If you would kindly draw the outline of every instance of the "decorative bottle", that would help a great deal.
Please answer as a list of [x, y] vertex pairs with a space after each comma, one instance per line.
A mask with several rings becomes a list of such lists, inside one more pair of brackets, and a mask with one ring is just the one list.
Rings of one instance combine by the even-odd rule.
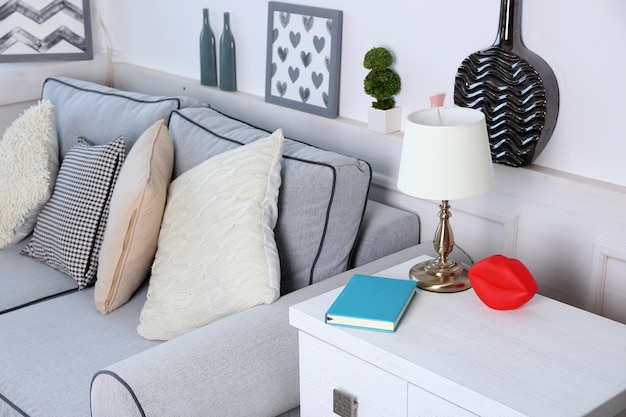
[[200, 80], [201, 84], [209, 86], [217, 86], [216, 50], [215, 39], [209, 20], [209, 8], [203, 8], [203, 24], [200, 36], [200, 69], [201, 75]]
[[230, 25], [230, 16], [228, 12], [224, 12], [224, 29], [220, 41], [220, 88], [225, 91], [237, 91], [236, 76], [235, 42]]

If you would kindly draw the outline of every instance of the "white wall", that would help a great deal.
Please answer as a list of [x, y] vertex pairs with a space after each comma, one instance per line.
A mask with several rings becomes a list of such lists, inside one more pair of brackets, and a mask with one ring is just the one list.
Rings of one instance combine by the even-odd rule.
[[[626, 135], [621, 127], [625, 112], [626, 85], [623, 74], [626, 61], [623, 44], [626, 39], [626, 2], [622, 0], [602, 0], [591, 2], [563, 0], [524, 0], [522, 33], [527, 47], [542, 56], [553, 69], [558, 79], [561, 97], [560, 114], [554, 134], [543, 152], [536, 161], [538, 165], [616, 184], [626, 186], [626, 171], [622, 162], [626, 149]], [[289, 0], [293, 3], [344, 10], [344, 20], [340, 104], [340, 116], [364, 122], [370, 99], [362, 90], [362, 81], [367, 72], [362, 66], [362, 55], [373, 46], [387, 46], [397, 57], [395, 68], [402, 77], [404, 87], [396, 100], [406, 113], [428, 105], [428, 97], [439, 92], [447, 92], [446, 104], [451, 104], [454, 79], [457, 67], [466, 55], [492, 44], [496, 33], [500, 0], [449, 0], [427, 1], [388, 0], [384, 2], [369, 0]], [[197, 79], [199, 75], [198, 37], [202, 21], [202, 7], [210, 8], [212, 26], [218, 38], [222, 31], [222, 13], [229, 10], [237, 48], [238, 87], [242, 91], [259, 96], [264, 95], [267, 16], [267, 1], [251, 0], [188, 0], [182, 1], [154, 0], [91, 0], [96, 13], [98, 9], [110, 34], [111, 46], [118, 54], [115, 59]], [[97, 42], [102, 46], [106, 37], [96, 32]], [[101, 31], [96, 18], [93, 26], [96, 31]], [[356, 137], [353, 146], [361, 146]]]

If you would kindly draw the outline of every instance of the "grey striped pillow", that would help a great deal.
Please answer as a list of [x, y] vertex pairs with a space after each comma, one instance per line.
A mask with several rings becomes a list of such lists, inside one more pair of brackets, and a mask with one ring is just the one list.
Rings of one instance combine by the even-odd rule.
[[22, 250], [22, 254], [42, 261], [76, 280], [80, 289], [92, 284], [96, 277], [98, 255], [108, 216], [110, 198], [125, 156], [124, 138], [120, 137], [114, 141], [104, 145], [90, 146], [83, 137], [69, 151], [62, 162], [51, 198], [39, 214], [32, 238], [28, 245]]

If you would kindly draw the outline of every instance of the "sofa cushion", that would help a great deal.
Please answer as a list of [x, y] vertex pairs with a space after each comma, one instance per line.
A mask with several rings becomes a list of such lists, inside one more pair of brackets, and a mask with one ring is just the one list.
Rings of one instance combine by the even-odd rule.
[[278, 217], [277, 202], [281, 178], [280, 174], [283, 143], [282, 130], [277, 130], [271, 136], [216, 156], [189, 170], [174, 180], [171, 184], [150, 282], [148, 296], [140, 317], [139, 334], [148, 339], [171, 339], [230, 314], [242, 311], [256, 305], [274, 302], [280, 295], [280, 264], [273, 231]]
[[46, 79], [43, 88], [42, 97], [51, 101], [55, 106], [56, 125], [60, 144], [60, 152], [62, 159], [80, 136], [88, 137], [93, 144], [106, 144], [113, 138], [120, 136], [125, 138], [128, 151], [145, 130], [160, 119], [168, 120], [171, 112], [184, 107], [205, 105], [197, 100], [187, 97], [169, 97], [151, 96], [116, 89], [85, 81], [62, 77]]
[[44, 100], [29, 108], [7, 128], [0, 142], [0, 201], [12, 204], [3, 204], [0, 213], [0, 248], [11, 246], [22, 240], [32, 232], [39, 211], [50, 197], [59, 166], [58, 155], [58, 144], [54, 121], [53, 106], [50, 101]]
[[0, 315], [30, 305], [72, 292], [77, 291], [77, 283], [67, 275], [51, 268], [47, 265], [35, 259], [20, 255], [20, 251], [29, 243], [27, 238], [15, 245], [0, 250], [0, 289]]
[[105, 314], [123, 305], [137, 289], [148, 275], [155, 252], [173, 166], [173, 146], [165, 122], [161, 119], [143, 133], [129, 153], [122, 167], [115, 187], [112, 194], [109, 215], [100, 251], [95, 292], [95, 305], [100, 312]]
[[[347, 269], [365, 207], [372, 171], [367, 163], [358, 159], [323, 150], [294, 140], [285, 139], [282, 167], [282, 183], [279, 198], [279, 216], [275, 233], [281, 264], [281, 294], [286, 293], [337, 274]], [[191, 108], [173, 112], [169, 126], [175, 150], [174, 178], [203, 161], [226, 150], [233, 149], [267, 136], [267, 132], [228, 117], [211, 109]]]
[[102, 368], [159, 344], [139, 337], [136, 332], [138, 316], [145, 299], [145, 286], [123, 307], [103, 317], [93, 306], [93, 287], [11, 312], [0, 316], [0, 333], [2, 337], [0, 344], [0, 416], [45, 416], [84, 417], [90, 415], [90, 401], [89, 388], [93, 375]]
[[98, 254], [107, 219], [111, 192], [115, 183], [125, 156], [124, 139], [120, 137], [109, 144], [90, 146], [82, 139], [68, 153], [60, 168], [52, 196], [40, 213], [31, 240], [21, 253], [25, 255], [41, 260], [50, 266], [67, 274], [76, 280], [81, 289], [93, 282], [96, 277]]
[[357, 241], [350, 268], [358, 267], [392, 253], [397, 252], [405, 248], [419, 244], [420, 236], [420, 223], [419, 218], [416, 214], [382, 204], [369, 199]]

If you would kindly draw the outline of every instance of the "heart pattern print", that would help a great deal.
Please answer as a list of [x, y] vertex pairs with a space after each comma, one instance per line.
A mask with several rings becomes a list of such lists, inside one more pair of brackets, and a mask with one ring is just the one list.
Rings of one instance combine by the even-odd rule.
[[274, 11], [274, 20], [272, 52], [273, 60], [271, 64], [271, 94], [286, 99], [324, 108], [328, 107], [328, 102], [330, 83], [331, 46], [333, 20], [323, 17], [303, 15], [282, 11]]

